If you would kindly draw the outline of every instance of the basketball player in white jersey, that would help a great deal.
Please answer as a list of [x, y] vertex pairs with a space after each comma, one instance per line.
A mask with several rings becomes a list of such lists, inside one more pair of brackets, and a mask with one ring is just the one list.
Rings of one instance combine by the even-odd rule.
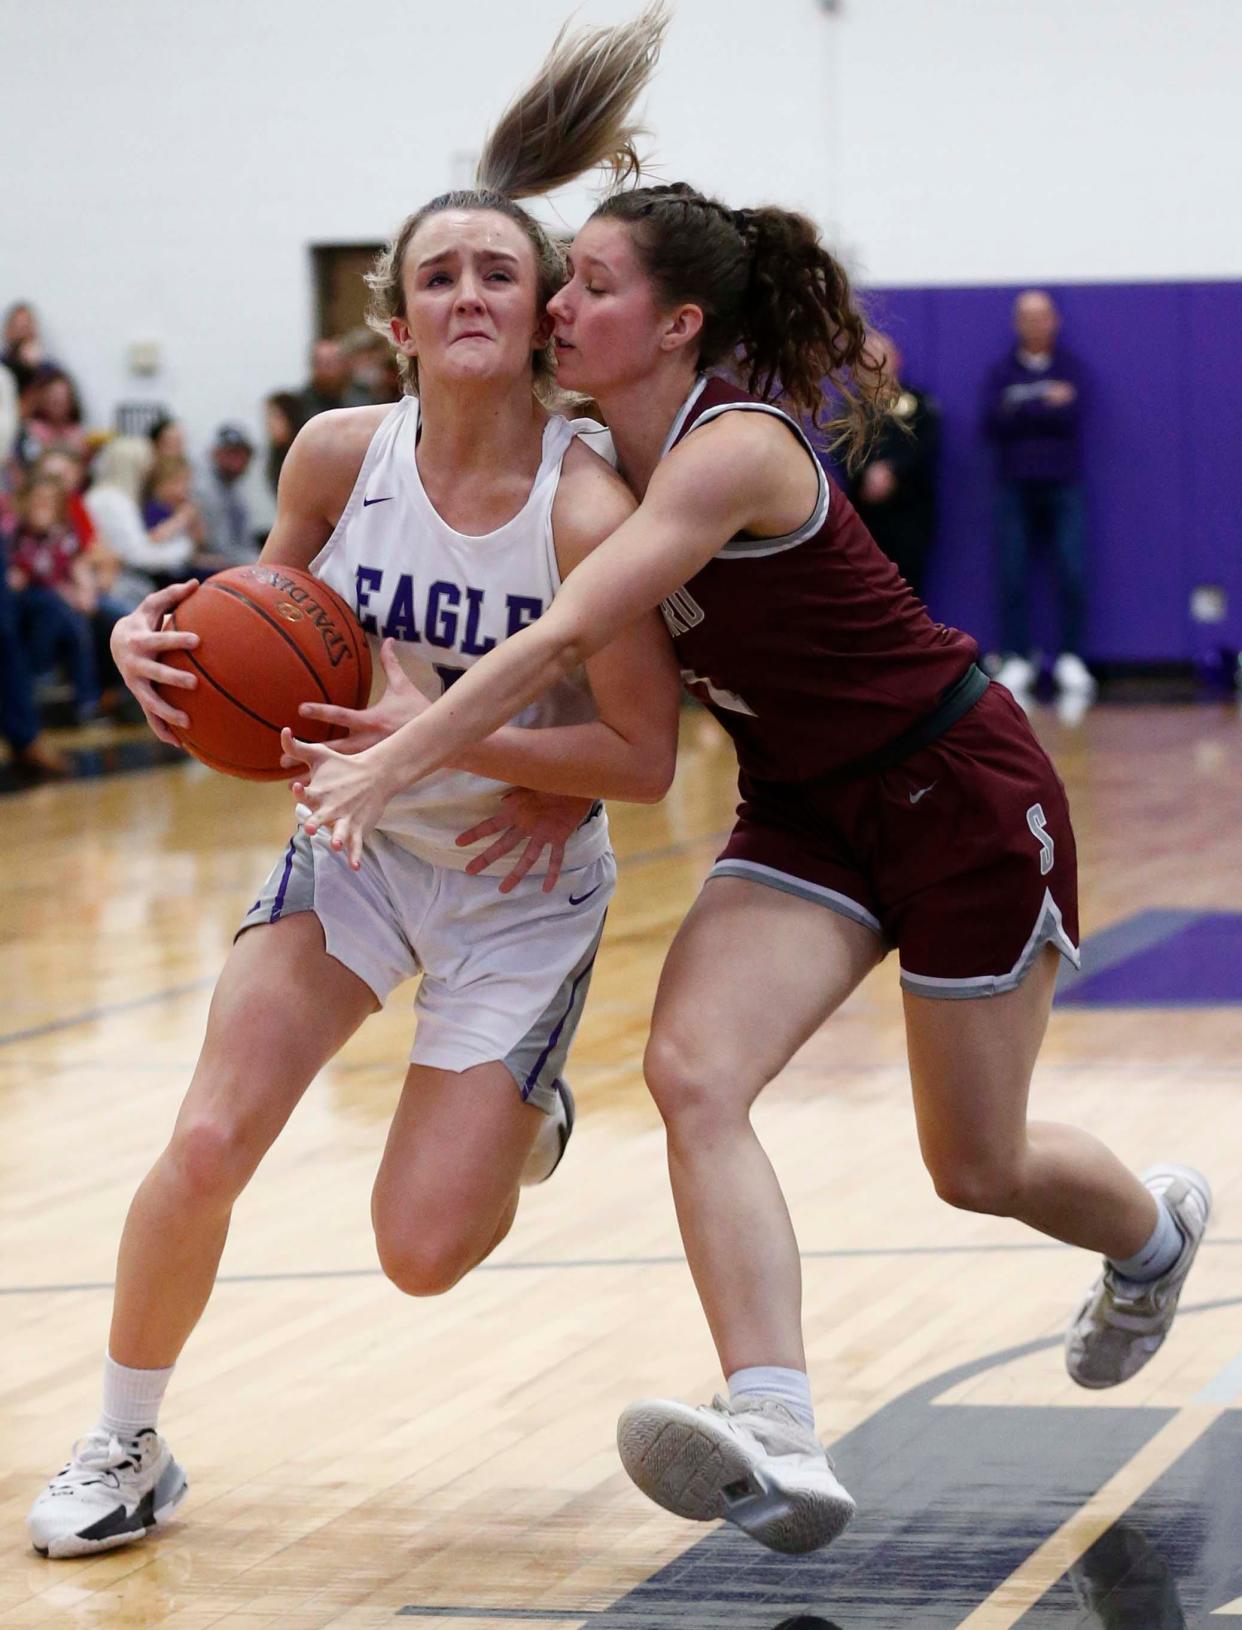
[[[234, 1203], [315, 1074], [400, 982], [421, 970], [412, 1056], [374, 1188], [372, 1213], [380, 1262], [392, 1282], [412, 1296], [442, 1293], [490, 1253], [511, 1228], [522, 1182], [543, 1180], [559, 1160], [573, 1117], [560, 1069], [582, 1009], [615, 873], [600, 796], [655, 801], [667, 790], [675, 759], [678, 683], [669, 639], [653, 613], [454, 767], [392, 802], [355, 871], [323, 832], [296, 831], [246, 918], [215, 990], [202, 1053], [168, 1145], [134, 1197], [122, 1237], [100, 1417], [35, 1503], [27, 1522], [35, 1549], [53, 1558], [90, 1553], [138, 1539], [168, 1519], [186, 1493], [186, 1477], [156, 1425], [173, 1366], [209, 1299]], [[522, 141], [532, 102], [554, 105], [577, 147], [573, 166], [633, 160], [624, 116], [655, 61], [662, 24], [651, 14], [631, 26], [558, 42], [536, 85], [502, 119], [480, 162], [480, 191], [439, 197], [408, 220], [371, 282], [417, 392], [395, 406], [326, 412], [302, 429], [285, 463], [266, 566], [309, 568], [350, 599], [377, 647], [395, 714], [407, 718], [412, 686], [430, 701], [484, 653], [541, 614], [565, 575], [634, 508], [619, 478], [544, 401], [550, 380], [546, 302], [564, 276], [556, 249], [514, 198], [551, 185]], [[459, 848], [457, 834], [496, 813], [509, 785], [573, 799], [560, 879], [507, 892], [464, 869], [481, 843]], [[117, 627], [116, 659], [158, 735], [186, 722], [168, 696], [184, 679], [160, 658], [195, 639], [160, 627], [189, 584], [153, 596]], [[367, 715], [382, 730], [384, 698]]]

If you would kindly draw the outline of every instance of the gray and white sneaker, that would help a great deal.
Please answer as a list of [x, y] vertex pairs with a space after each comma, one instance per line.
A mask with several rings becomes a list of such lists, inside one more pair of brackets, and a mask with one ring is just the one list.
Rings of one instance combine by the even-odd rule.
[[718, 1396], [710, 1406], [691, 1407], [676, 1401], [644, 1399], [625, 1409], [618, 1422], [618, 1450], [624, 1467], [636, 1486], [657, 1504], [683, 1518], [702, 1522], [723, 1517], [772, 1550], [797, 1554], [815, 1550], [839, 1536], [855, 1513], [855, 1502], [835, 1476], [831, 1460], [817, 1438], [778, 1399], [752, 1398], [733, 1404]]
[[139, 1539], [169, 1520], [189, 1488], [183, 1469], [174, 1461], [166, 1441], [151, 1427], [125, 1440], [98, 1427], [74, 1444], [70, 1461], [35, 1500], [26, 1520], [34, 1550], [52, 1559], [105, 1551]]
[[1132, 1378], [1160, 1349], [1172, 1324], [1181, 1292], [1202, 1240], [1211, 1210], [1211, 1192], [1207, 1180], [1197, 1171], [1180, 1165], [1162, 1164], [1143, 1174], [1144, 1185], [1170, 1209], [1185, 1243], [1174, 1265], [1155, 1281], [1140, 1283], [1123, 1279], [1108, 1261], [1073, 1319], [1066, 1338], [1066, 1365], [1071, 1378], [1084, 1388], [1105, 1389]]

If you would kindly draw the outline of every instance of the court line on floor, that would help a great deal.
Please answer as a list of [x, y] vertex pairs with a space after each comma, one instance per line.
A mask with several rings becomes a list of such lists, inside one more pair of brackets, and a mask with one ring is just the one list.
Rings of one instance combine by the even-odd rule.
[[[149, 1006], [153, 1006], [210, 988], [219, 975], [215, 974], [117, 1003], [106, 1004], [39, 1025], [0, 1035], [0, 1048], [36, 1039]], [[619, 857], [619, 870], [650, 864], [706, 846], [715, 846], [727, 836], [727, 831], [723, 830]], [[1058, 986], [1058, 998], [1071, 985], [1062, 980]], [[1194, 917], [1195, 913], [1183, 913], [1179, 915]], [[1128, 924], [1114, 925], [1124, 930]], [[1166, 912], [1167, 917], [1180, 914]], [[1092, 973], [1103, 969], [1093, 968]]]
[[[645, 1630], [679, 1630], [687, 1624], [734, 1625], [740, 1630], [758, 1630], [755, 1618], [762, 1613], [766, 1630], [773, 1614], [781, 1617], [774, 1630], [803, 1625], [835, 1629], [809, 1602], [833, 1598], [877, 1558], [886, 1583], [891, 1583], [893, 1532], [872, 1534], [863, 1555], [850, 1556], [844, 1576], [835, 1573], [835, 1548], [795, 1561], [754, 1550], [746, 1558], [730, 1559], [718, 1573], [694, 1564], [729, 1542], [723, 1526], [697, 1541], [605, 1609], [583, 1607], [545, 1615], [562, 1623], [568, 1616], [585, 1625], [598, 1616], [609, 1624], [633, 1623]], [[834, 1453], [844, 1454], [847, 1443], [857, 1442], [878, 1417], [903, 1408], [926, 1405], [975, 1377], [1061, 1346], [1061, 1335], [1030, 1341], [966, 1362], [907, 1389], [857, 1425], [834, 1445]], [[1183, 1411], [1153, 1410], [1171, 1417], [1165, 1427], [1158, 1428], [1122, 1470], [1077, 1507], [1075, 1515], [1097, 1522], [1103, 1509], [1123, 1498], [1127, 1469], [1136, 1482], [1158, 1471], [1162, 1463], [1173, 1464], [1201, 1435], [1189, 1421], [1171, 1433]], [[532, 1608], [426, 1607], [410, 1603], [395, 1616], [532, 1622], [544, 1615]], [[1020, 1604], [1003, 1597], [1004, 1586], [1020, 1578], [1021, 1567], [987, 1598], [987, 1604], [1010, 1610], [1007, 1616], [979, 1618], [980, 1606], [958, 1623], [958, 1629], [997, 1630], [1017, 1625], [1034, 1604], [1024, 1588]], [[1242, 1358], [1239, 1354], [1191, 1403], [1192, 1408], [1227, 1390], [1235, 1404], [1242, 1389]], [[1183, 1317], [1239, 1308], [1242, 1298], [1236, 1296], [1181, 1307]], [[918, 1545], [917, 1531], [904, 1530], [899, 1542], [912, 1550]], [[758, 1591], [743, 1593], [748, 1574], [756, 1579]], [[1022, 1567], [1043, 1556], [1047, 1545], [1036, 1548]], [[1072, 1527], [1073, 1517], [1052, 1538]]]
[[[1002, 1255], [1060, 1252], [1069, 1253], [1074, 1247], [1052, 1241], [1031, 1243], [928, 1246], [855, 1247], [802, 1251], [799, 1256], [804, 1262], [862, 1259]], [[680, 1254], [638, 1257], [484, 1262], [472, 1269], [473, 1274], [684, 1266], [687, 1260]], [[369, 1267], [221, 1275], [214, 1282], [219, 1286], [378, 1278], [385, 1277], [380, 1267]], [[48, 1295], [108, 1291], [114, 1288], [112, 1280], [60, 1284], [0, 1286], [0, 1296]], [[1204, 1241], [1201, 1249], [1242, 1246], [1242, 1236]]]
[[1076, 1510], [963, 1620], [958, 1630], [1014, 1630], [1055, 1584], [1187, 1453], [1209, 1432], [1230, 1406], [1237, 1403], [1242, 1369], [1236, 1357], [1202, 1392], [1175, 1413], [1122, 1467]]
[[212, 975], [116, 1003], [106, 1004], [39, 1025], [0, 1035], [0, 1047], [35, 1039], [148, 1006], [152, 1006], [209, 988], [215, 983], [217, 975]]
[[572, 1610], [471, 1607], [456, 1606], [440, 1607], [404, 1606], [394, 1616], [462, 1619], [467, 1618], [501, 1621], [568, 1622], [578, 1623], [595, 1616], [601, 1616], [607, 1609]]
[[[38, 1025], [0, 1035], [0, 1048], [31, 1040], [171, 1000], [210, 988], [219, 975], [212, 975], [120, 1002], [107, 1004]], [[705, 845], [712, 846], [722, 841], [727, 833], [709, 833], [699, 838], [680, 840], [658, 848], [634, 853], [620, 858], [620, 868], [650, 864]]]

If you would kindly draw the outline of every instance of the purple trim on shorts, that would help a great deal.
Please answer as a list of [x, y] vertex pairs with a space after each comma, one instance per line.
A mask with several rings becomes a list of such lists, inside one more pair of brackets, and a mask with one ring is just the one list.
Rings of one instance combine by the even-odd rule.
[[523, 1102], [527, 1101], [537, 1082], [538, 1077], [548, 1058], [558, 1042], [560, 1033], [573, 1010], [578, 988], [584, 978], [588, 977], [594, 965], [595, 953], [573, 981], [567, 1006], [551, 1033], [549, 1039], [521, 1087], [521, 1095]]
[[290, 840], [286, 854], [284, 869], [269, 918], [269, 923], [273, 923], [280, 919], [283, 909], [284, 901], [294, 862], [296, 836]]

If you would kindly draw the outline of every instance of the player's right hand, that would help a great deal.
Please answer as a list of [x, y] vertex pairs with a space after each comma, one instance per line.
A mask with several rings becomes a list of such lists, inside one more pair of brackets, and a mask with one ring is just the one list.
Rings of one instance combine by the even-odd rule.
[[154, 689], [157, 684], [173, 689], [191, 690], [197, 686], [197, 676], [169, 666], [159, 659], [168, 651], [194, 649], [199, 643], [198, 634], [163, 628], [166, 617], [199, 586], [196, 580], [171, 585], [147, 596], [136, 609], [115, 623], [110, 639], [110, 650], [122, 678], [139, 704], [154, 734], [169, 745], [181, 746], [173, 727], [187, 729], [190, 718]]

